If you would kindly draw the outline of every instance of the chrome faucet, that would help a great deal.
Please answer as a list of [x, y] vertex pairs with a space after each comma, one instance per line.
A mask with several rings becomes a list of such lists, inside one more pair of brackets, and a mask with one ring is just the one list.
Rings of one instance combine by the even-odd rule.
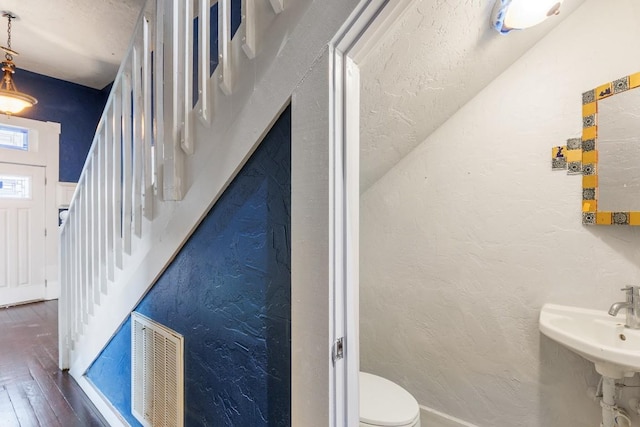
[[640, 288], [635, 286], [628, 286], [620, 290], [626, 291], [626, 302], [617, 302], [611, 305], [608, 314], [615, 317], [621, 309], [626, 309], [626, 318], [625, 327], [633, 329], [640, 329]]

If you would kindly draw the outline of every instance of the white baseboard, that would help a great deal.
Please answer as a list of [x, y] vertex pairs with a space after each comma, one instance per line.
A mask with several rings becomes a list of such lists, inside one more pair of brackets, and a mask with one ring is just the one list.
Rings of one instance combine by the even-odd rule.
[[427, 427], [480, 427], [465, 421], [464, 421], [431, 408], [420, 405], [421, 413], [421, 425]]
[[83, 374], [80, 378], [74, 378], [79, 385], [110, 426], [113, 427], [130, 427], [130, 424], [125, 420], [122, 417], [101, 392], [94, 386], [92, 382], [87, 379]]

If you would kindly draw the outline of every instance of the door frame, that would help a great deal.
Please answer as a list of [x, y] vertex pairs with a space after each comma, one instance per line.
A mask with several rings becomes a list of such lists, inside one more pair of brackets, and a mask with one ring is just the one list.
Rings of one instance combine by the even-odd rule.
[[59, 298], [60, 288], [58, 277], [58, 219], [57, 184], [59, 176], [59, 137], [61, 128], [59, 123], [39, 121], [15, 116], [0, 115], [0, 125], [13, 126], [28, 129], [29, 151], [2, 149], [2, 162], [23, 165], [44, 167], [45, 173], [45, 226], [46, 230], [45, 241], [45, 296], [46, 300]]
[[330, 162], [330, 176], [332, 184], [331, 214], [332, 221], [331, 236], [333, 297], [332, 323], [333, 337], [344, 337], [344, 358], [336, 364], [332, 372], [333, 413], [332, 417], [333, 425], [359, 426], [359, 209], [360, 197], [359, 180], [360, 86], [359, 65], [386, 33], [391, 23], [397, 20], [415, 0], [362, 0], [347, 20], [330, 44], [330, 143], [332, 155]]

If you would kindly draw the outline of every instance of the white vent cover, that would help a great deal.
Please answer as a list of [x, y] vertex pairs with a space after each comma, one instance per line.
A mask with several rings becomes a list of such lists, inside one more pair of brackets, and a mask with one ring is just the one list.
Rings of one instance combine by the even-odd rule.
[[154, 321], [134, 311], [131, 316], [132, 322], [132, 413], [145, 427], [182, 427], [184, 418], [183, 336]]

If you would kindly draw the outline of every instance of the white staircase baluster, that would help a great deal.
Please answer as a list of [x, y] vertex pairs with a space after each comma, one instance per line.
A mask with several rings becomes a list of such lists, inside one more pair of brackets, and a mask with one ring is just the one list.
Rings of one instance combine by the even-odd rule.
[[162, 175], [163, 187], [163, 199], [170, 201], [182, 200], [184, 193], [184, 152], [180, 146], [179, 135], [179, 127], [181, 123], [181, 115], [183, 111], [179, 104], [179, 95], [183, 87], [181, 83], [181, 74], [183, 69], [180, 65], [178, 53], [182, 47], [178, 33], [183, 20], [179, 19], [180, 2], [168, 2], [164, 0], [159, 0], [163, 5], [163, 29], [162, 27], [164, 49], [162, 74], [165, 88], [163, 92], [163, 123], [159, 123], [160, 126], [164, 125], [163, 144], [163, 171]]
[[113, 107], [109, 106], [102, 126], [104, 138], [103, 142], [105, 149], [106, 181], [106, 201], [107, 237], [107, 251], [106, 255], [107, 267], [107, 276], [109, 281], [113, 282], [115, 279], [115, 243], [114, 234], [115, 230], [114, 205], [114, 188], [115, 184], [114, 167], [114, 157], [113, 153], [114, 149], [113, 127], [111, 125], [113, 118]]
[[122, 109], [122, 145], [123, 179], [123, 203], [122, 207], [124, 252], [130, 256], [132, 253], [132, 207], [133, 185], [133, 169], [132, 128], [132, 97], [129, 71], [125, 71], [122, 75], [120, 82], [122, 87], [121, 91]]
[[180, 128], [180, 144], [185, 153], [190, 155], [194, 153], [193, 131], [192, 127], [193, 91], [193, 32], [194, 0], [186, 0], [180, 3], [181, 7], [179, 9], [182, 19], [182, 23], [181, 27], [177, 33], [182, 37], [183, 41], [182, 48], [179, 52], [179, 58], [182, 65], [182, 80], [183, 84], [182, 93], [182, 97], [178, 99], [182, 105], [183, 110], [181, 115], [182, 121]]
[[87, 174], [89, 179], [88, 183], [85, 183], [89, 188], [91, 194], [92, 214], [92, 221], [95, 225], [91, 232], [91, 238], [92, 246], [91, 250], [93, 261], [92, 260], [93, 273], [91, 278], [92, 282], [93, 299], [96, 304], [100, 304], [101, 291], [100, 284], [100, 231], [103, 226], [100, 221], [99, 202], [100, 198], [99, 189], [99, 163], [97, 159], [97, 150], [90, 152], [90, 161], [91, 167]]
[[219, 66], [220, 72], [219, 76], [220, 82], [220, 87], [225, 95], [230, 95], [232, 91], [232, 86], [231, 55], [231, 51], [230, 47], [231, 43], [231, 0], [218, 0], [218, 22], [219, 36], [218, 40], [219, 48]]
[[74, 222], [75, 246], [76, 246], [75, 253], [76, 270], [75, 275], [78, 291], [79, 306], [81, 313], [80, 332], [82, 332], [84, 325], [88, 323], [88, 316], [86, 292], [86, 288], [84, 285], [82, 274], [82, 251], [81, 216], [81, 198], [79, 194], [79, 200], [76, 212], [78, 216]]
[[65, 227], [68, 231], [69, 247], [68, 255], [70, 259], [69, 262], [70, 266], [69, 270], [70, 294], [70, 310], [72, 313], [72, 319], [71, 323], [73, 338], [77, 339], [79, 332], [78, 324], [79, 322], [79, 318], [78, 311], [80, 308], [79, 302], [77, 296], [77, 288], [75, 254], [77, 247], [76, 243], [73, 223], [75, 222], [75, 202], [69, 210], [69, 219]]
[[142, 64], [142, 85], [143, 107], [143, 124], [142, 128], [144, 145], [143, 166], [144, 171], [143, 178], [143, 194], [142, 207], [144, 217], [150, 220], [153, 218], [153, 198], [154, 194], [153, 187], [154, 166], [152, 145], [153, 141], [152, 104], [152, 80], [151, 57], [151, 38], [149, 21], [146, 15], [143, 19], [143, 24], [142, 29], [143, 33]]
[[199, 55], [199, 59], [198, 63], [199, 67], [198, 76], [199, 106], [198, 114], [199, 118], [205, 125], [209, 125], [211, 121], [210, 76], [210, 35], [211, 31], [210, 12], [210, 0], [199, 0]]
[[85, 250], [87, 255], [85, 280], [88, 288], [88, 297], [92, 304], [97, 303], [94, 299], [94, 272], [93, 268], [94, 264], [93, 247], [93, 243], [92, 239], [93, 235], [93, 230], [96, 225], [93, 219], [93, 210], [94, 208], [91, 188], [89, 184], [91, 181], [92, 165], [91, 158], [89, 156], [85, 170], [78, 184], [79, 190], [83, 192], [83, 196], [85, 201], [85, 210], [83, 213], [86, 222], [85, 235], [86, 246]]
[[154, 43], [153, 79], [154, 87], [152, 88], [154, 92], [153, 102], [154, 120], [154, 143], [155, 165], [154, 172], [155, 194], [158, 199], [164, 199], [164, 168], [166, 144], [165, 140], [164, 99], [165, 95], [164, 86], [164, 40], [165, 36], [164, 31], [164, 18], [165, 0], [156, 0], [156, 12], [154, 28], [155, 32]]
[[99, 280], [101, 292], [106, 295], [108, 290], [107, 283], [107, 237], [108, 219], [106, 215], [107, 209], [106, 202], [107, 198], [106, 181], [107, 177], [106, 170], [106, 161], [105, 163], [106, 154], [104, 137], [102, 129], [105, 121], [101, 121], [98, 130], [96, 144], [97, 142], [97, 158], [99, 165], [99, 185], [98, 183], [100, 197], [99, 200], [100, 222], [100, 234], [99, 238], [100, 256], [100, 275]]
[[112, 112], [109, 125], [113, 147], [113, 203], [111, 207], [114, 220], [114, 233], [113, 231], [114, 246], [115, 266], [119, 269], [123, 269], [123, 252], [122, 229], [122, 130], [121, 109], [122, 105], [120, 97], [122, 95], [116, 90], [113, 94], [111, 112]]
[[90, 229], [90, 222], [88, 216], [89, 208], [89, 202], [87, 188], [84, 184], [86, 177], [82, 177], [80, 182], [81, 186], [80, 194], [81, 222], [81, 232], [83, 237], [81, 240], [82, 261], [81, 270], [83, 285], [83, 289], [85, 289], [85, 296], [86, 304], [89, 314], [93, 315], [94, 313], [93, 301], [91, 291], [92, 287], [92, 283], [89, 279], [90, 273], [89, 265], [90, 261], [88, 252], [89, 248], [89, 243], [86, 237]]
[[245, 35], [244, 35], [242, 48], [248, 58], [253, 59], [256, 55], [256, 31], [255, 0], [243, 0], [242, 7], [242, 19], [244, 23]]
[[136, 42], [133, 49], [132, 66], [133, 112], [133, 182], [132, 205], [133, 231], [136, 237], [140, 238], [142, 234], [142, 191], [143, 161], [142, 157], [143, 153], [143, 133], [142, 129], [143, 113], [141, 77], [141, 49], [138, 36], [136, 36]]

